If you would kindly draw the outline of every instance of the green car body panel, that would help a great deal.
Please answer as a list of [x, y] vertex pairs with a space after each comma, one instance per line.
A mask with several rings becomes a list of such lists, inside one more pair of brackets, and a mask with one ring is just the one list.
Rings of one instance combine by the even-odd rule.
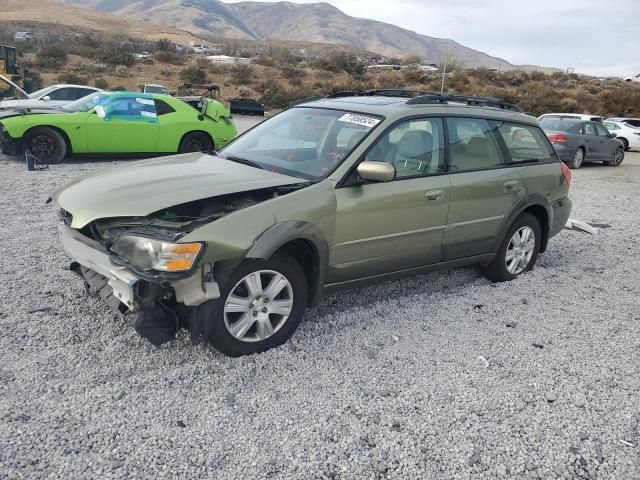
[[[438, 268], [478, 263], [487, 264], [494, 259], [511, 226], [525, 211], [538, 218], [543, 234], [539, 250], [544, 252], [548, 238], [560, 232], [567, 220], [571, 207], [568, 197], [569, 186], [557, 156], [542, 133], [549, 157], [543, 161], [512, 163], [493, 168], [457, 172], [450, 169], [430, 176], [399, 178], [386, 182], [360, 181], [355, 169], [379, 139], [401, 122], [413, 119], [449, 118], [472, 118], [511, 123], [540, 130], [536, 119], [521, 113], [461, 105], [407, 105], [406, 99], [375, 97], [369, 99], [350, 98], [321, 100], [296, 106], [292, 110], [308, 108], [342, 111], [377, 117], [377, 122], [343, 160], [324, 176], [314, 181], [295, 175], [261, 169], [222, 157], [244, 135], [228, 145], [218, 157], [196, 153], [143, 161], [95, 172], [74, 180], [52, 196], [62, 209], [72, 215], [71, 229], [81, 230], [102, 219], [146, 217], [167, 208], [204, 199], [259, 191], [267, 192], [260, 201], [251, 202], [185, 231], [176, 241], [180, 243], [199, 242], [207, 246], [196, 267], [211, 265], [214, 272], [247, 259], [268, 259], [276, 252], [294, 243], [305, 245], [306, 272], [309, 277], [309, 305], [316, 305], [323, 292]], [[184, 274], [198, 276], [195, 269]], [[448, 162], [450, 153], [447, 148], [444, 154]], [[172, 278], [160, 276], [158, 282]]]
[[0, 123], [10, 138], [19, 143], [32, 128], [39, 127], [51, 127], [63, 133], [68, 143], [71, 154], [95, 154], [176, 153], [184, 136], [192, 132], [204, 132], [212, 139], [215, 148], [220, 148], [236, 136], [236, 128], [230, 120], [230, 113], [220, 102], [209, 100], [206, 116], [184, 102], [168, 95], [115, 92], [110, 97], [122, 97], [126, 95], [161, 100], [174, 111], [157, 115], [157, 121], [130, 121], [117, 116], [103, 118], [96, 113], [96, 108], [92, 108], [88, 111], [65, 112], [54, 109], [45, 109], [17, 112], [10, 116], [8, 111], [0, 115]]

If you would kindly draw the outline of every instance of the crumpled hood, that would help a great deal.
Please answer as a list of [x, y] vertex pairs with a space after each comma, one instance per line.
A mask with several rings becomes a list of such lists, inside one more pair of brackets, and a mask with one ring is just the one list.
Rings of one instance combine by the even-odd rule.
[[75, 179], [55, 192], [52, 198], [62, 208], [73, 215], [71, 227], [80, 228], [99, 218], [145, 216], [165, 208], [201, 199], [234, 193], [300, 183], [305, 180], [237, 163], [215, 156], [198, 153], [185, 154], [140, 161], [105, 169], [101, 169]]
[[68, 114], [73, 113], [62, 109], [56, 108], [52, 106], [50, 107], [31, 107], [17, 106], [13, 107], [9, 106], [5, 107], [1, 101], [0, 104], [0, 119], [2, 119], [24, 115], [47, 114], [62, 114], [66, 113]]

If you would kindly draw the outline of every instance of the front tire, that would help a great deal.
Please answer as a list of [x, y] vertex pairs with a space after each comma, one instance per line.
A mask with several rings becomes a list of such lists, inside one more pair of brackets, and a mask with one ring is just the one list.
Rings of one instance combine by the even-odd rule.
[[541, 247], [542, 231], [539, 221], [536, 217], [528, 213], [523, 213], [510, 227], [501, 245], [495, 258], [485, 269], [485, 276], [495, 282], [509, 281], [530, 270], [534, 267]]
[[67, 146], [64, 138], [58, 131], [49, 127], [38, 127], [29, 131], [25, 136], [23, 142], [24, 150], [29, 149], [31, 153], [40, 159], [42, 163], [49, 164], [56, 164], [61, 162], [67, 154]]
[[184, 136], [184, 137], [180, 143], [178, 153], [182, 153], [201, 152], [206, 153], [211, 152], [214, 148], [213, 142], [211, 140], [208, 135], [202, 132], [191, 132]]
[[267, 260], [259, 259], [245, 260], [226, 278], [221, 286], [221, 295], [219, 299], [207, 302], [195, 308], [193, 321], [207, 335], [206, 339], [212, 346], [225, 355], [234, 357], [262, 352], [280, 345], [287, 341], [296, 330], [305, 312], [308, 302], [308, 288], [306, 276], [298, 263], [288, 255], [280, 253]]
[[585, 155], [585, 150], [581, 147], [579, 147], [574, 154], [573, 158], [568, 163], [569, 168], [573, 169], [577, 169], [580, 168], [584, 161]]
[[624, 151], [622, 147], [619, 147], [612, 153], [611, 160], [603, 162], [605, 166], [610, 166], [615, 167], [619, 166], [623, 161], [625, 156]]

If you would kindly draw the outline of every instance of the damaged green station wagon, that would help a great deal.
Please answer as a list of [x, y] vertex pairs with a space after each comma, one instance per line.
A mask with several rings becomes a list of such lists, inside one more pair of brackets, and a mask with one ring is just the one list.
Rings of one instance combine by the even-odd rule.
[[342, 92], [323, 99], [297, 105], [261, 123], [213, 155], [194, 153], [135, 162], [81, 176], [59, 190], [53, 197], [61, 209], [60, 242], [74, 261], [70, 266], [116, 310], [135, 314], [135, 329], [156, 345], [174, 338], [178, 328], [189, 328], [194, 338], [204, 338], [224, 354], [235, 356], [263, 351], [285, 342], [297, 328], [306, 309], [317, 304], [323, 293], [440, 268], [480, 263], [491, 281], [511, 280], [532, 268], [551, 237], [562, 230], [572, 208], [568, 195], [571, 176], [535, 120], [499, 99], [397, 91]]

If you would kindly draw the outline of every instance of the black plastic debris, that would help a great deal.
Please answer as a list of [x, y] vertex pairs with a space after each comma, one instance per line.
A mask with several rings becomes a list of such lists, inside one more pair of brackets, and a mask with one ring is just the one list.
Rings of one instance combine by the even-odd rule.
[[161, 307], [158, 303], [155, 306], [141, 310], [135, 314], [134, 327], [136, 332], [141, 336], [145, 338], [156, 347], [175, 339], [179, 324], [177, 317], [168, 309]]

